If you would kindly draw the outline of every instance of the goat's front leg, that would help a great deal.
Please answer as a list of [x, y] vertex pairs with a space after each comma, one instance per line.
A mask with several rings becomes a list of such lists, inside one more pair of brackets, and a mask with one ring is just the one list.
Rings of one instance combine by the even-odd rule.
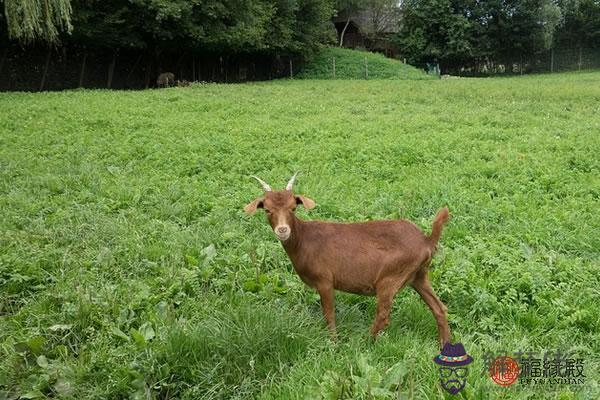
[[324, 285], [317, 288], [318, 293], [319, 292], [322, 308], [323, 314], [326, 320], [328, 328], [331, 334], [335, 335], [336, 328], [335, 323], [334, 293], [334, 289], [332, 285]]

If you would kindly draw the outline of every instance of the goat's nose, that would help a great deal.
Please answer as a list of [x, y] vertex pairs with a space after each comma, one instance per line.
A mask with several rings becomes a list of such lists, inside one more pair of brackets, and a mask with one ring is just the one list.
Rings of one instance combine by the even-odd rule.
[[288, 232], [288, 227], [286, 226], [281, 226], [277, 228], [277, 232], [281, 234], [284, 234]]

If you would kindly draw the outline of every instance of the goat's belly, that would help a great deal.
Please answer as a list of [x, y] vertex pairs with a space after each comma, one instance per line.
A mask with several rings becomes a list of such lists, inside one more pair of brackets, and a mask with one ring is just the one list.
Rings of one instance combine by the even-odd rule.
[[337, 282], [337, 280], [334, 284], [334, 288], [341, 291], [356, 294], [371, 296], [375, 295], [375, 287], [372, 285], [368, 285], [356, 283], [348, 282]]

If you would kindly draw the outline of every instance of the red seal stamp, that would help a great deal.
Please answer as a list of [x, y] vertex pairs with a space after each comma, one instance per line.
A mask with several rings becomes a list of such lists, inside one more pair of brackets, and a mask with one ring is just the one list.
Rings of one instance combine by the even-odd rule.
[[519, 368], [518, 364], [515, 360], [510, 357], [502, 356], [503, 357], [498, 357], [491, 363], [490, 370], [490, 375], [493, 381], [499, 385], [504, 386], [508, 386], [514, 383], [517, 379], [519, 375]]

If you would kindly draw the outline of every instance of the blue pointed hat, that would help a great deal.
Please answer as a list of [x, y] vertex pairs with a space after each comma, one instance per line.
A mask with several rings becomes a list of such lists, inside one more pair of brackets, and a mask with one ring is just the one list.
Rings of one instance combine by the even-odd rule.
[[456, 344], [446, 343], [443, 348], [440, 355], [434, 357], [433, 361], [439, 365], [451, 367], [456, 366], [462, 366], [467, 365], [473, 362], [473, 358], [467, 354], [464, 347], [462, 343], [458, 342]]

